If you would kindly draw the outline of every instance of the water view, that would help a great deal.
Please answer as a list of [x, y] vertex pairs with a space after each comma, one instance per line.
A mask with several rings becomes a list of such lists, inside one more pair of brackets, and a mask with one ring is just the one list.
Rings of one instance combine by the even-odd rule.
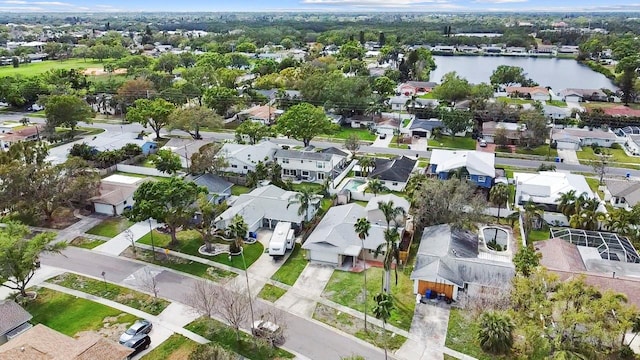
[[616, 86], [609, 79], [572, 59], [491, 56], [433, 56], [438, 67], [431, 73], [430, 80], [439, 83], [444, 74], [454, 71], [472, 83], [489, 82], [490, 75], [500, 65], [518, 66], [523, 68], [530, 78], [537, 82], [542, 86], [549, 86], [556, 91], [566, 88], [606, 88], [615, 90]]

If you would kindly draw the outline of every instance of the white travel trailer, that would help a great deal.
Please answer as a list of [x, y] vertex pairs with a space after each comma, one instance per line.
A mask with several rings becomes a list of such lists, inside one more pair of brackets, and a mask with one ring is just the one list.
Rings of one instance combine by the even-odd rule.
[[283, 256], [287, 250], [291, 250], [293, 248], [295, 239], [294, 231], [291, 227], [291, 222], [279, 222], [275, 227], [269, 243], [269, 255], [276, 257]]

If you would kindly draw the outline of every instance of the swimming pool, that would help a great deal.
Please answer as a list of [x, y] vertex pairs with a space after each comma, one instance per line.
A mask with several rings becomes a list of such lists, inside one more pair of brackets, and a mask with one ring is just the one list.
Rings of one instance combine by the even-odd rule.
[[506, 251], [508, 247], [509, 240], [507, 231], [501, 228], [497, 227], [488, 226], [481, 229], [484, 240], [486, 245], [490, 250], [499, 251]]
[[345, 185], [343, 188], [351, 191], [354, 192], [358, 191], [358, 188], [363, 185], [366, 184], [366, 180], [350, 179]]

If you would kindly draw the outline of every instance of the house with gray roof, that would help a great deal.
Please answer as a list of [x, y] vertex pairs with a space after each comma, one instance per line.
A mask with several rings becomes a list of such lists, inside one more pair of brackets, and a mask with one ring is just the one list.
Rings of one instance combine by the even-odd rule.
[[[386, 197], [393, 201], [395, 206], [400, 206], [408, 211], [409, 205], [406, 200], [394, 195], [387, 195], [372, 198], [365, 207], [355, 203], [331, 207], [301, 248], [307, 251], [308, 257], [311, 261], [321, 262], [349, 269], [357, 264], [358, 259], [372, 260], [376, 259], [374, 253], [379, 246], [385, 243], [384, 234], [386, 223], [378, 208], [378, 202], [385, 201]], [[367, 218], [371, 223], [369, 234], [364, 241], [360, 239], [353, 227], [359, 218]], [[404, 223], [399, 219], [399, 230], [401, 237], [404, 231]], [[376, 260], [381, 260], [381, 254]]]
[[310, 221], [315, 215], [320, 205], [320, 198], [313, 199], [306, 213], [301, 215], [298, 212], [300, 205], [294, 203], [290, 204], [295, 198], [297, 192], [284, 190], [274, 185], [268, 185], [259, 187], [246, 194], [241, 195], [232, 203], [230, 207], [219, 216], [215, 224], [217, 229], [226, 229], [235, 215], [241, 215], [248, 226], [248, 232], [255, 232], [261, 228], [274, 229], [278, 222], [285, 221], [292, 223], [292, 228], [297, 231], [301, 228], [303, 222]]
[[497, 255], [480, 249], [478, 235], [471, 232], [451, 228], [449, 224], [442, 224], [425, 228], [421, 240], [417, 255], [415, 267], [410, 277], [414, 282], [414, 293], [423, 295], [429, 290], [441, 294], [455, 301], [459, 299], [462, 292], [472, 296], [479, 294], [486, 288], [503, 290], [508, 288], [516, 272], [510, 258]]
[[0, 303], [0, 344], [2, 344], [31, 328], [32, 326], [29, 322], [33, 317], [19, 305], [11, 300], [2, 300]]
[[249, 171], [255, 171], [255, 166], [260, 162], [267, 163], [272, 162], [275, 151], [281, 148], [275, 143], [269, 141], [265, 141], [254, 145], [227, 143], [223, 145], [217, 156], [224, 157], [229, 165], [221, 171], [244, 175]]
[[379, 179], [385, 187], [393, 191], [403, 191], [417, 163], [417, 160], [404, 156], [391, 159], [383, 158], [375, 158], [375, 168], [369, 174], [369, 178]]
[[322, 183], [327, 179], [331, 179], [336, 177], [345, 170], [348, 164], [347, 157], [333, 152], [301, 151], [285, 149], [278, 149], [274, 155], [273, 160], [281, 166], [282, 170], [282, 174], [284, 178], [289, 178], [300, 181]]
[[208, 194], [209, 202], [217, 204], [221, 204], [223, 202], [231, 196], [231, 189], [233, 184], [226, 180], [216, 175], [209, 173], [193, 176], [189, 176], [187, 179], [193, 182], [197, 185], [207, 188]]
[[627, 180], [619, 180], [607, 179], [605, 182], [604, 197], [605, 201], [609, 201], [613, 207], [623, 208], [630, 211], [636, 204], [640, 203], [640, 182]]
[[420, 119], [416, 118], [410, 123], [409, 129], [411, 136], [418, 137], [422, 137], [431, 138], [432, 133], [434, 129], [438, 128], [444, 130], [445, 126], [444, 126], [443, 122], [437, 119]]

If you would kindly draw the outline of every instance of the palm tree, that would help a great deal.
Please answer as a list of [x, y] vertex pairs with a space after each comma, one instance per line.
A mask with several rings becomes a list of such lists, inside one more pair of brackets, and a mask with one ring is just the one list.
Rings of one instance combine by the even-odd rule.
[[385, 354], [385, 360], [388, 359], [386, 337], [387, 337], [386, 328], [386, 323], [389, 318], [394, 307], [392, 298], [390, 294], [386, 293], [379, 293], [374, 297], [375, 303], [374, 307], [372, 310], [376, 318], [383, 321], [383, 336], [385, 340], [384, 352]]
[[[244, 239], [248, 231], [248, 226], [241, 215], [236, 214], [227, 228], [230, 234], [230, 236], [234, 238], [234, 244], [239, 251], [243, 264], [247, 288], [247, 293], [249, 300], [250, 311], [251, 319], [251, 329], [253, 334], [254, 320], [254, 312], [253, 310], [251, 294], [246, 262], [243, 249]], [[229, 258], [231, 261], [231, 254]]]
[[588, 199], [583, 202], [581, 210], [570, 217], [569, 222], [570, 226], [581, 229], [594, 231], [599, 229], [599, 224], [601, 220], [605, 220], [605, 214], [598, 210], [600, 206], [600, 199]]
[[384, 214], [387, 225], [387, 230], [389, 230], [391, 222], [393, 221], [396, 227], [400, 226], [397, 221], [399, 216], [404, 218], [406, 216], [406, 212], [404, 208], [394, 206], [394, 201], [390, 200], [386, 202], [382, 201], [378, 203], [378, 207], [382, 212]]
[[509, 198], [509, 189], [507, 185], [499, 183], [492, 187], [490, 191], [490, 201], [498, 207], [498, 212], [496, 218], [498, 222], [500, 218], [500, 211], [503, 206], [505, 206]]
[[361, 241], [362, 250], [361, 250], [364, 269], [363, 271], [364, 283], [363, 289], [364, 293], [364, 329], [367, 333], [367, 300], [368, 302], [367, 293], [367, 279], [366, 275], [367, 273], [365, 255], [365, 248], [364, 241], [369, 235], [369, 231], [371, 227], [371, 224], [368, 219], [363, 217], [358, 219], [354, 225], [354, 229]]
[[388, 190], [388, 188], [382, 184], [382, 182], [378, 179], [369, 179], [363, 193], [371, 192], [375, 197], [378, 194]]
[[422, 187], [422, 185], [426, 182], [428, 178], [426, 174], [418, 172], [415, 172], [410, 176], [406, 186], [405, 191], [411, 200], [413, 205], [415, 195], [419, 192]]
[[298, 205], [298, 215], [305, 215], [304, 223], [309, 220], [309, 211], [313, 201], [317, 198], [317, 194], [315, 194], [309, 187], [304, 187], [291, 198], [290, 198], [287, 206], [287, 210], [291, 205]]
[[390, 275], [392, 267], [394, 268], [396, 285], [398, 280], [397, 267], [393, 266], [395, 261], [396, 264], [400, 262], [400, 254], [398, 244], [400, 236], [397, 227], [384, 230], [384, 235], [385, 243], [380, 244], [374, 253], [374, 258], [384, 252], [383, 267], [385, 271], [385, 276], [382, 280], [382, 291], [390, 293]]
[[525, 235], [528, 242], [529, 234], [533, 229], [535, 222], [541, 219], [543, 215], [543, 211], [541, 207], [531, 201], [524, 204], [523, 227], [524, 227]]
[[560, 212], [568, 218], [570, 218], [573, 213], [575, 202], [577, 199], [576, 192], [574, 189], [562, 194], [558, 200], [558, 204], [557, 207]]
[[480, 327], [478, 333], [478, 339], [482, 348], [486, 351], [497, 354], [504, 354], [508, 352], [513, 345], [513, 333], [515, 326], [511, 318], [506, 314], [493, 311], [487, 311], [482, 314], [480, 318]]
[[605, 226], [609, 231], [619, 233], [623, 233], [627, 231], [631, 222], [633, 221], [633, 213], [625, 209], [619, 208], [615, 208], [608, 212], [608, 215], [605, 220]]
[[368, 175], [370, 170], [375, 167], [375, 161], [373, 158], [364, 156], [360, 160], [359, 158], [359, 163], [363, 177], [369, 176]]

